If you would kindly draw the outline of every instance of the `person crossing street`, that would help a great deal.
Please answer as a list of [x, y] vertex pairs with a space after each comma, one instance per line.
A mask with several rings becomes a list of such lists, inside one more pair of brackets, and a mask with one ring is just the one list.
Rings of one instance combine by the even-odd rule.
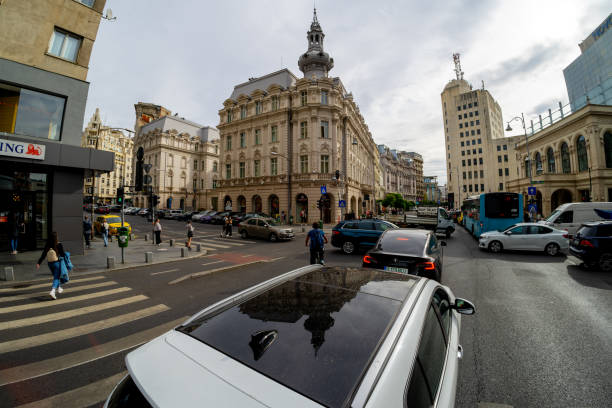
[[324, 259], [324, 244], [329, 242], [325, 235], [323, 230], [319, 229], [319, 223], [316, 222], [311, 225], [313, 229], [309, 231], [306, 237], [305, 246], [310, 246], [310, 264], [314, 264], [319, 263], [323, 266], [325, 264]]

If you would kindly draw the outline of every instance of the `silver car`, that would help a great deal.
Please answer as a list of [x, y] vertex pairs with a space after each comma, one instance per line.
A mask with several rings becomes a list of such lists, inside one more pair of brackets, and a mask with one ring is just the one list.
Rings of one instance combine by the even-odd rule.
[[255, 237], [266, 239], [274, 242], [280, 240], [289, 240], [294, 238], [294, 233], [292, 229], [281, 225], [276, 221], [270, 218], [252, 217], [244, 221], [239, 224], [238, 231], [242, 238]]
[[500, 252], [503, 250], [513, 250], [542, 251], [551, 256], [557, 255], [561, 252], [567, 253], [569, 247], [568, 232], [537, 223], [519, 223], [509, 227], [502, 231], [491, 231], [481, 234], [479, 238], [479, 247], [482, 249], [487, 249], [494, 253]]
[[179, 407], [375, 407], [453, 407], [462, 348], [459, 344], [460, 314], [472, 314], [476, 311], [470, 302], [455, 297], [449, 288], [422, 277], [373, 269], [311, 265], [284, 274], [234, 295], [203, 310], [175, 329], [130, 352], [126, 357], [127, 375], [112, 392], [105, 404], [108, 408], [131, 406]]

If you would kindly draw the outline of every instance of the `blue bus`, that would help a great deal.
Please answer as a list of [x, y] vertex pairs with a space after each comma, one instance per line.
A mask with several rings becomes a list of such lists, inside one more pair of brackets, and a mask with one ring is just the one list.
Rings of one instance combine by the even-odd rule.
[[501, 231], [512, 225], [523, 221], [523, 199], [521, 194], [505, 192], [497, 192], [495, 193], [484, 193], [479, 195], [471, 196], [464, 200], [462, 205], [463, 225], [474, 237], [478, 238], [482, 233], [496, 230]]

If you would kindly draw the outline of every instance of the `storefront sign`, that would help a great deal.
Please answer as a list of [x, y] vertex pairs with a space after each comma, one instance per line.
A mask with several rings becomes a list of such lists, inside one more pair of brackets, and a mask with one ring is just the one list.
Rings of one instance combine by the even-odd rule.
[[45, 145], [29, 143], [20, 142], [2, 139], [0, 139], [0, 155], [33, 159], [44, 160], [45, 156]]

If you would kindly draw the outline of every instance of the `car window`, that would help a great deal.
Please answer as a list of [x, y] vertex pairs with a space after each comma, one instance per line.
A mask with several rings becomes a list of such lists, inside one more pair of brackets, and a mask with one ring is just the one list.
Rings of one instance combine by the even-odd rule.
[[612, 237], [612, 224], [610, 225], [601, 225], [597, 228], [597, 232], [596, 236], [599, 237]]
[[538, 226], [526, 226], [524, 227], [523, 227], [525, 232], [528, 234], [533, 235], [538, 235], [540, 232], [540, 230]]
[[413, 370], [410, 385], [406, 397], [406, 402], [409, 408], [428, 408], [432, 405], [433, 401], [430, 396], [430, 394], [424, 375], [422, 365], [417, 357]]
[[247, 224], [250, 225], [256, 225], [257, 220], [252, 218], [248, 220]]
[[409, 255], [422, 256], [427, 242], [427, 234], [423, 233], [403, 233], [400, 231], [390, 230], [382, 235], [378, 242], [378, 249], [385, 252], [398, 253]]
[[386, 223], [380, 222], [376, 223], [375, 224], [376, 229], [380, 231], [384, 231], [388, 229], [392, 229], [393, 228], [392, 225]]
[[525, 234], [526, 232], [523, 226], [519, 226], [510, 230], [510, 233], [511, 231], [513, 235], [518, 235]]
[[266, 224], [263, 220], [259, 219], [257, 221], [257, 225], [260, 226], [266, 226]]
[[433, 303], [437, 309], [440, 315], [442, 327], [447, 340], [450, 332], [451, 316], [450, 300], [447, 293], [442, 289], [438, 289], [434, 294], [433, 299]]
[[358, 229], [356, 223], [352, 222], [347, 222], [341, 227], [344, 229]]
[[558, 218], [553, 222], [557, 223], [572, 223], [573, 221], [573, 211], [564, 211], [564, 212], [560, 214]]
[[366, 230], [376, 230], [376, 225], [375, 227], [374, 223], [369, 221], [365, 222], [363, 222], [363, 221], [359, 223], [359, 229]]
[[546, 234], [552, 232], [552, 229], [551, 229], [547, 227], [539, 226], [538, 229], [538, 233], [541, 234]]

